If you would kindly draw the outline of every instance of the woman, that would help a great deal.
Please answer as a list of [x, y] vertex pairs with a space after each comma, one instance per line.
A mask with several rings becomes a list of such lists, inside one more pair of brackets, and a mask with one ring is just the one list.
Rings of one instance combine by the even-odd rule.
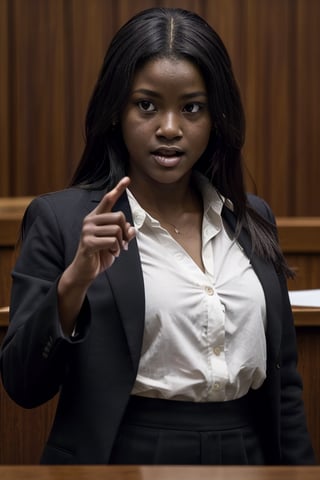
[[2, 346], [1, 369], [4, 386], [13, 400], [27, 408], [38, 406], [60, 392], [56, 416], [41, 463], [236, 464], [306, 464], [314, 462], [301, 399], [302, 385], [296, 369], [296, 346], [294, 326], [286, 286], [286, 275], [291, 275], [278, 244], [273, 214], [261, 199], [246, 195], [243, 181], [241, 152], [244, 140], [244, 114], [228, 55], [219, 37], [203, 19], [188, 11], [156, 8], [140, 12], [118, 31], [109, 48], [86, 115], [86, 147], [69, 189], [39, 197], [28, 208], [23, 221], [21, 254], [14, 269], [9, 329]]

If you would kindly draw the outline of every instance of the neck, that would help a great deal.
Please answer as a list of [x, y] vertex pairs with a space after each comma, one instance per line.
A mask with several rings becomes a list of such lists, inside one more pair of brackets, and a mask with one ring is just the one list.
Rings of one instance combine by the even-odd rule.
[[142, 208], [148, 211], [152, 214], [156, 214], [170, 218], [173, 216], [178, 217], [184, 213], [198, 211], [202, 208], [202, 201], [200, 196], [192, 181], [188, 181], [185, 185], [178, 184], [170, 185], [167, 184], [157, 185], [157, 188], [153, 188], [153, 185], [147, 184], [148, 185], [135, 182], [131, 182], [129, 187]]
[[182, 235], [191, 234], [194, 228], [200, 228], [203, 209], [203, 205], [202, 198], [198, 191], [193, 184], [189, 184], [186, 189], [176, 188], [176, 186], [166, 185], [162, 188], [155, 191], [149, 188], [145, 188], [141, 185], [138, 187], [135, 183], [129, 187], [140, 205], [145, 210], [154, 218], [158, 219], [159, 223], [173, 234], [178, 236]]

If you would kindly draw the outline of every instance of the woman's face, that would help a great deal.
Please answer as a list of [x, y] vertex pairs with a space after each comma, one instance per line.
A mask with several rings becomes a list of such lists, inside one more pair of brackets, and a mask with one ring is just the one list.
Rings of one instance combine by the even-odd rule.
[[150, 61], [135, 74], [129, 100], [122, 115], [121, 121], [123, 136], [129, 155], [129, 172], [132, 182], [143, 181], [153, 184], [173, 184], [190, 175], [192, 168], [207, 147], [211, 131], [212, 124], [208, 107], [208, 98], [205, 83], [200, 72], [197, 67], [187, 60], [163, 58]]

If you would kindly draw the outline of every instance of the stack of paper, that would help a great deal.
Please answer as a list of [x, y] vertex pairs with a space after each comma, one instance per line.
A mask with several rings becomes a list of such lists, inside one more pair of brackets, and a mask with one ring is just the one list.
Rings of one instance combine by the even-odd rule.
[[309, 290], [305, 290], [289, 291], [289, 295], [291, 304], [292, 306], [307, 307], [320, 307], [320, 289], [311, 289]]

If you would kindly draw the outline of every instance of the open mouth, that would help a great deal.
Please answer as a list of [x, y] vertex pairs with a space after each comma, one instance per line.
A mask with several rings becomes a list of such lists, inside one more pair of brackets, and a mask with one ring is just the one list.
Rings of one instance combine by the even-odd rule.
[[162, 166], [169, 167], [173, 167], [177, 165], [179, 163], [182, 156], [184, 152], [179, 149], [170, 148], [161, 148], [152, 152], [152, 155], [158, 164]]

